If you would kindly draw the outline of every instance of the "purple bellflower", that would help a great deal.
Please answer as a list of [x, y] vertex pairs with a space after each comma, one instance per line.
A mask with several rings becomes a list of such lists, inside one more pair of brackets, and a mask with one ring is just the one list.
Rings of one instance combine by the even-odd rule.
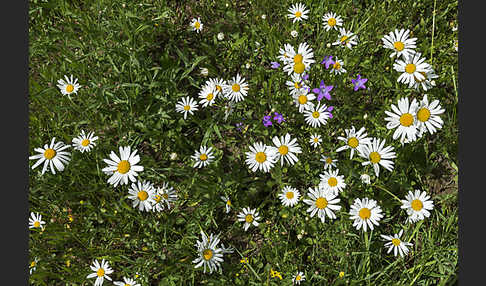
[[327, 86], [325, 85], [323, 80], [321, 80], [320, 86], [321, 87], [312, 89], [312, 92], [318, 94], [317, 99], [319, 102], [324, 96], [327, 100], [331, 100], [331, 96], [329, 92], [333, 89], [333, 86]]
[[366, 89], [365, 85], [364, 85], [367, 81], [369, 79], [364, 78], [360, 78], [362, 77], [358, 74], [357, 79], [351, 79], [352, 82], [354, 86], [354, 91], [357, 91], [359, 88]]

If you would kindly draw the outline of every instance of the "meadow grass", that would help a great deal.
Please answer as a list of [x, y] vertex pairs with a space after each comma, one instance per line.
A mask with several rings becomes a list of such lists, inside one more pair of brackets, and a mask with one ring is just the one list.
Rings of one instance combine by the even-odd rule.
[[[71, 161], [62, 173], [41, 175], [39, 168], [29, 171], [29, 211], [40, 212], [47, 223], [44, 231], [31, 230], [29, 246], [30, 259], [39, 258], [38, 266], [29, 279], [33, 285], [90, 285], [95, 281], [87, 278], [92, 260], [106, 258], [115, 271], [111, 276], [115, 282], [134, 275], [142, 285], [291, 285], [292, 276], [299, 270], [307, 275], [303, 285], [452, 285], [457, 282], [458, 265], [457, 150], [457, 53], [452, 45], [458, 34], [451, 29], [457, 25], [457, 1], [302, 1], [310, 11], [309, 19], [294, 24], [285, 17], [291, 1], [123, 1], [117, 0], [51, 1], [30, 0], [29, 12], [29, 154], [55, 137], [68, 144], [83, 129], [101, 137], [90, 153], [73, 152]], [[403, 146], [391, 138], [393, 131], [385, 127], [385, 111], [401, 97], [419, 97], [423, 94], [396, 82], [397, 75], [388, 51], [382, 48], [381, 37], [396, 28], [409, 28], [417, 39], [417, 47], [438, 74], [435, 87], [425, 93], [438, 100], [446, 111], [442, 116], [445, 125], [437, 133]], [[316, 61], [310, 79], [314, 88], [322, 79], [333, 86], [334, 118], [321, 128], [309, 128], [292, 104], [285, 82], [288, 77], [283, 71], [268, 68], [286, 42], [295, 46], [305, 41], [313, 48]], [[112, 187], [102, 171], [109, 153], [127, 144], [138, 150], [144, 170], [140, 177], [156, 184], [167, 182], [176, 189], [179, 197], [173, 208], [159, 213], [143, 213], [132, 207], [126, 186]], [[285, 185], [295, 186], [304, 197], [308, 188], [316, 186], [323, 171], [320, 154], [335, 156], [348, 185], [340, 196], [342, 208], [336, 219], [323, 224], [316, 217], [310, 218], [302, 201], [293, 208], [282, 207], [276, 193]], [[340, 144], [336, 138], [352, 125], [366, 128], [368, 135], [386, 139], [397, 151], [393, 173], [382, 169], [380, 176], [369, 185], [361, 184], [360, 175], [365, 172], [372, 175], [372, 167], [362, 167], [358, 158], [349, 159], [347, 152], [335, 153]], [[210, 77], [229, 79], [239, 73], [249, 81], [250, 91], [244, 102], [236, 104], [226, 121], [223, 102], [198, 111], [186, 120], [174, 108], [181, 96], [196, 97], [207, 78], [200, 75], [199, 68], [208, 68]], [[270, 173], [251, 172], [246, 165], [244, 153], [253, 142], [260, 141], [270, 144], [272, 136], [281, 136], [288, 132], [298, 138], [302, 151], [297, 164], [291, 167], [276, 166]], [[222, 273], [205, 274], [191, 262], [197, 255], [194, 245], [202, 228], [207, 233], [220, 233], [223, 243], [235, 247], [235, 253], [225, 255]], [[367, 196], [377, 200], [386, 215], [374, 231], [365, 232], [354, 229], [348, 213], [354, 198]], [[413, 224], [404, 224], [406, 216], [398, 199], [414, 188], [431, 194], [435, 207], [429, 219]], [[344, 17], [344, 26], [359, 35], [358, 45], [351, 50], [325, 46], [337, 40], [337, 32], [326, 32], [322, 26], [322, 14], [331, 10]], [[402, 227], [413, 246], [408, 256], [401, 258], [388, 254], [379, 235], [397, 233]], [[204, 143], [215, 147], [217, 160], [206, 168], [194, 169], [190, 156]], [[237, 211], [248, 206], [258, 209], [263, 219], [259, 227], [244, 231], [236, 218]], [[55, 83], [66, 74], [76, 76], [83, 87], [71, 97], [61, 95]], [[346, 74], [332, 75], [319, 63], [325, 55], [336, 55], [345, 62]], [[272, 110], [283, 113], [285, 124], [263, 127], [262, 118]], [[354, 93], [350, 80], [358, 74], [368, 78], [367, 89]], [[323, 136], [322, 145], [314, 151], [307, 141], [315, 129]], [[199, 34], [189, 28], [192, 17], [200, 17], [205, 27]], [[226, 215], [220, 195], [229, 194], [233, 203], [231, 212]], [[270, 277], [270, 269], [281, 272], [283, 279]], [[244, 132], [237, 131], [235, 123], [244, 123]], [[219, 32], [224, 32], [224, 41], [216, 40]], [[298, 31], [298, 38], [289, 36], [292, 29]], [[248, 258], [249, 264], [239, 263], [243, 257]]]

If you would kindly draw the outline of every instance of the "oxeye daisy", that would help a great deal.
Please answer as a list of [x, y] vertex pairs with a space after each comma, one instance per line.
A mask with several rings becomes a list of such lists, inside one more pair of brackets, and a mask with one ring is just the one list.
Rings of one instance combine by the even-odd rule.
[[120, 146], [119, 148], [120, 156], [119, 158], [112, 150], [109, 156], [111, 158], [102, 160], [109, 165], [101, 170], [109, 176], [112, 171], [111, 176], [108, 180], [108, 183], [113, 185], [115, 188], [118, 184], [123, 185], [128, 184], [128, 181], [135, 182], [138, 175], [137, 171], [138, 172], [142, 172], [144, 169], [144, 167], [136, 164], [140, 162], [140, 157], [136, 154], [138, 150], [131, 151], [131, 147], [129, 146], [124, 147]]
[[346, 31], [346, 29], [344, 28], [339, 28], [339, 35], [338, 40], [332, 43], [332, 45], [339, 45], [343, 47], [348, 47], [346, 48], [352, 49], [353, 46], [357, 44], [357, 36], [350, 31]]
[[79, 150], [81, 153], [86, 152], [84, 151], [88, 152], [96, 145], [95, 141], [98, 139], [98, 136], [94, 136], [94, 132], [89, 132], [87, 135], [84, 130], [81, 130], [81, 132], [79, 136], [75, 138], [72, 139], [72, 146], [73, 146], [75, 150]]
[[217, 246], [220, 241], [218, 235], [213, 237], [213, 234], [208, 238], [205, 233], [201, 230], [202, 241], [196, 241], [198, 256], [195, 260], [191, 261], [196, 264], [195, 267], [196, 268], [203, 266], [205, 274], [207, 267], [210, 273], [221, 269], [221, 262], [223, 262], [223, 250]]
[[29, 228], [42, 228], [43, 231], [44, 227], [43, 225], [47, 222], [42, 221], [42, 215], [38, 213], [31, 212], [31, 216], [29, 219]]
[[292, 282], [298, 285], [303, 281], [305, 281], [305, 276], [303, 272], [299, 272], [299, 271], [294, 275], [293, 276]]
[[321, 125], [325, 125], [327, 124], [327, 120], [330, 118], [330, 114], [327, 110], [327, 106], [324, 104], [318, 103], [318, 105], [304, 111], [305, 121], [308, 124], [313, 127], [320, 127]]
[[346, 187], [346, 183], [344, 181], [344, 176], [342, 175], [338, 175], [339, 171], [340, 170], [336, 169], [334, 170], [324, 171], [324, 173], [320, 175], [320, 180], [319, 187], [330, 191], [337, 195], [338, 193], [344, 191], [342, 190]]
[[277, 149], [276, 156], [277, 154], [277, 160], [280, 159], [281, 163], [283, 167], [284, 161], [290, 165], [294, 165], [298, 160], [296, 154], [302, 153], [301, 149], [298, 145], [296, 138], [291, 139], [291, 135], [287, 133], [286, 135], [279, 138], [277, 136], [273, 137], [272, 141]]
[[260, 218], [259, 213], [254, 209], [247, 208], [243, 208], [243, 210], [237, 215], [238, 219], [238, 221], [244, 222], [244, 223], [243, 227], [246, 232], [249, 227], [251, 225], [257, 226], [259, 225], [258, 221]]
[[58, 82], [57, 86], [60, 90], [63, 95], [69, 95], [77, 93], [78, 90], [81, 86], [77, 83], [78, 79], [73, 79], [73, 75], [69, 76], [71, 77], [69, 79], [65, 74], [64, 76], [65, 80], [61, 79], [58, 80]]
[[383, 47], [389, 49], [393, 50], [390, 57], [396, 56], [398, 57], [402, 56], [407, 57], [414, 53], [415, 53], [416, 43], [417, 38], [408, 38], [411, 30], [407, 30], [401, 29], [402, 30], [395, 29], [395, 31], [391, 32], [387, 35], [383, 36], [382, 40], [383, 42]]
[[314, 108], [314, 104], [312, 101], [317, 97], [311, 92], [309, 92], [309, 90], [305, 88], [302, 88], [295, 93], [294, 92], [293, 98], [295, 101], [296, 106], [298, 107], [299, 112], [303, 113], [305, 110]]
[[31, 275], [36, 269], [37, 264], [39, 260], [36, 256], [33, 261], [30, 263], [29, 268], [29, 274]]
[[394, 253], [394, 257], [395, 255], [396, 257], [398, 252], [402, 258], [403, 257], [407, 255], [409, 251], [408, 246], [412, 246], [414, 244], [407, 242], [403, 241], [399, 238], [401, 237], [403, 233], [403, 229], [397, 234], [392, 235], [394, 236], [384, 235], [380, 235], [383, 239], [387, 241], [384, 246], [389, 248], [388, 249], [387, 253], [390, 253], [393, 249]]
[[421, 86], [424, 91], [426, 91], [430, 89], [435, 86], [435, 82], [434, 79], [439, 77], [435, 73], [432, 67], [431, 67], [425, 72], [421, 72], [421, 73], [424, 77], [424, 79], [422, 80], [415, 78], [415, 82], [412, 87], [418, 91]]
[[374, 225], [377, 226], [379, 225], [379, 221], [383, 218], [382, 210], [380, 206], [378, 206], [376, 201], [371, 199], [365, 198], [362, 199], [356, 198], [351, 206], [350, 213], [350, 219], [354, 220], [353, 225], [358, 231], [361, 227], [366, 233], [368, 227], [372, 230], [374, 229]]
[[295, 54], [293, 48], [288, 55], [290, 60], [286, 62], [283, 71], [288, 73], [290, 75], [293, 73], [301, 75], [306, 71], [310, 70], [311, 64], [315, 63], [313, 51], [311, 47], [305, 42], [299, 44], [297, 52]]
[[284, 47], [279, 49], [279, 56], [276, 57], [284, 64], [286, 64], [293, 61], [293, 55], [295, 55], [295, 51], [292, 45], [287, 43], [283, 45], [285, 46]]
[[337, 16], [336, 13], [332, 12], [328, 12], [330, 13], [327, 13], [322, 17], [323, 21], [324, 29], [327, 31], [331, 30], [329, 29], [333, 29], [337, 30], [339, 28], [338, 27], [342, 26], [343, 21], [341, 17], [342, 16]]
[[169, 186], [167, 182], [164, 182], [161, 187], [157, 187], [154, 196], [154, 202], [152, 210], [155, 211], [159, 212], [165, 209], [165, 205], [169, 210], [171, 208], [170, 204], [176, 201], [178, 197], [175, 190], [174, 191], [173, 187]]
[[347, 144], [336, 149], [336, 152], [340, 152], [345, 150], [350, 149], [350, 159], [352, 159], [354, 155], [354, 151], [359, 152], [359, 150], [363, 145], [371, 143], [371, 139], [366, 137], [367, 133], [365, 132], [365, 128], [363, 127], [357, 132], [355, 131], [355, 127], [353, 126], [352, 125], [351, 129], [345, 129], [346, 137], [338, 136], [338, 140], [344, 141]]
[[232, 204], [231, 201], [228, 196], [223, 196], [219, 197], [225, 202], [226, 213], [229, 213], [231, 209]]
[[332, 167], [336, 168], [336, 162], [339, 160], [335, 159], [334, 159], [330, 156], [321, 155], [320, 161], [324, 163], [324, 170], [331, 169]]
[[444, 113], [446, 110], [441, 108], [439, 100], [433, 100], [430, 105], [426, 94], [425, 93], [423, 98], [420, 102], [417, 108], [416, 115], [417, 113], [417, 122], [419, 130], [428, 130], [430, 134], [434, 134], [438, 129], [442, 128], [443, 120], [437, 115]]
[[91, 270], [95, 272], [90, 274], [86, 277], [88, 278], [92, 278], [96, 277], [95, 286], [101, 286], [103, 283], [104, 279], [106, 279], [110, 281], [112, 281], [112, 279], [107, 275], [113, 273], [113, 271], [109, 265], [108, 262], [103, 259], [102, 260], [101, 264], [95, 259], [92, 266], [90, 266]]
[[344, 62], [336, 57], [336, 58], [333, 64], [332, 64], [330, 72], [336, 74], [341, 74], [346, 72], [346, 69], [343, 67], [344, 63]]
[[200, 150], [198, 151], [196, 150], [194, 155], [190, 156], [195, 160], [194, 168], [201, 168], [206, 166], [212, 162], [215, 157], [214, 156], [212, 152], [212, 147], [207, 148], [206, 146], [200, 146]]
[[418, 106], [418, 102], [414, 98], [410, 104], [409, 99], [406, 97], [398, 100], [398, 107], [393, 104], [391, 106], [393, 112], [385, 111], [385, 113], [389, 116], [384, 119], [388, 122], [386, 126], [387, 129], [396, 129], [393, 134], [393, 139], [396, 139], [400, 137], [400, 140], [406, 139], [411, 142], [416, 140], [417, 128], [417, 116], [416, 111]]
[[155, 188], [151, 182], [145, 181], [142, 182], [138, 181], [136, 183], [132, 183], [131, 187], [129, 190], [129, 194], [128, 198], [134, 201], [133, 202], [132, 205], [135, 209], [138, 205], [138, 209], [141, 211], [148, 211], [152, 210], [152, 205], [155, 204], [154, 196], [156, 191]]
[[210, 78], [206, 83], [207, 86], [212, 86], [215, 90], [214, 96], [216, 97], [218, 95], [223, 93], [223, 87], [227, 84], [226, 81], [220, 78]]
[[308, 204], [310, 207], [305, 211], [310, 212], [310, 216], [313, 217], [317, 213], [318, 218], [320, 218], [321, 222], [325, 224], [325, 217], [327, 216], [331, 219], [336, 219], [336, 214], [332, 211], [337, 211], [341, 209], [341, 206], [337, 205], [340, 201], [336, 194], [331, 191], [318, 187], [314, 188], [309, 188], [308, 197], [309, 195], [310, 199], [304, 199], [304, 203]]
[[379, 165], [383, 166], [386, 169], [391, 172], [393, 169], [393, 161], [389, 159], [396, 158], [396, 154], [393, 150], [393, 146], [384, 147], [386, 139], [381, 140], [377, 138], [372, 138], [372, 141], [368, 144], [364, 145], [359, 151], [359, 155], [369, 161], [362, 162], [362, 166], [370, 164], [372, 165], [376, 176], [379, 177]]
[[250, 169], [254, 172], [260, 170], [264, 172], [268, 172], [274, 165], [278, 159], [276, 152], [278, 152], [275, 147], [267, 146], [260, 142], [258, 142], [249, 147], [250, 151], [245, 153], [247, 158], [246, 157], [246, 162]]
[[432, 200], [430, 200], [430, 196], [426, 194], [426, 191], [422, 192], [419, 190], [415, 190], [415, 192], [409, 191], [405, 198], [405, 200], [401, 200], [402, 204], [401, 208], [406, 210], [408, 216], [407, 221], [413, 223], [424, 219], [425, 218], [430, 216], [430, 211], [433, 209], [434, 205]]
[[43, 163], [42, 174], [44, 174], [46, 170], [50, 168], [52, 174], [56, 174], [56, 168], [59, 172], [64, 170], [64, 165], [70, 161], [71, 152], [63, 151], [72, 146], [67, 145], [60, 141], [56, 143], [55, 141], [56, 137], [53, 137], [50, 144], [51, 145], [45, 144], [43, 148], [36, 148], [33, 150], [41, 154], [31, 155], [28, 160], [38, 160], [32, 167], [33, 170], [38, 166]]
[[119, 286], [141, 286], [136, 281], [130, 278], [124, 277], [123, 276], [124, 283], [123, 281], [113, 282], [114, 285]]
[[308, 18], [307, 13], [309, 13], [309, 10], [307, 10], [305, 5], [301, 3], [299, 3], [292, 5], [288, 10], [289, 14], [287, 14], [288, 17], [292, 19], [294, 24], [297, 21], [301, 21]]
[[190, 25], [193, 29], [195, 31], [198, 33], [202, 31], [203, 27], [203, 24], [201, 22], [199, 16], [196, 20], [196, 18], [193, 18]]
[[290, 95], [293, 96], [297, 93], [300, 93], [301, 90], [305, 88], [304, 81], [303, 83], [302, 75], [293, 73], [291, 76], [291, 80], [287, 80], [286, 83], [286, 84], [289, 88], [290, 92]]
[[199, 93], [199, 98], [202, 99], [198, 102], [203, 106], [201, 107], [211, 106], [215, 102], [216, 96], [216, 89], [214, 86], [210, 85], [205, 85], [201, 90]]
[[296, 189], [292, 187], [288, 186], [285, 186], [281, 191], [278, 196], [280, 198], [281, 202], [284, 206], [288, 206], [292, 207], [297, 204], [300, 197], [300, 192]]
[[177, 102], [176, 107], [176, 111], [184, 114], [184, 119], [188, 118], [187, 117], [188, 112], [189, 113], [192, 115], [195, 113], [193, 112], [198, 110], [197, 101], [192, 98], [188, 96], [187, 97], [183, 97], [180, 101]]
[[236, 103], [237, 102], [244, 100], [245, 96], [247, 96], [249, 87], [244, 78], [237, 74], [236, 77], [233, 77], [232, 80], [229, 80], [227, 86], [226, 84], [223, 88], [223, 92], [226, 98], [227, 98], [231, 101]]
[[425, 62], [425, 58], [421, 58], [421, 53], [417, 52], [407, 56], [402, 59], [397, 59], [393, 66], [395, 70], [402, 73], [398, 78], [397, 81], [408, 85], [408, 87], [413, 87], [417, 81], [421, 81], [425, 79], [425, 73], [432, 68], [428, 63]]
[[309, 141], [312, 147], [317, 148], [321, 143], [321, 135], [316, 134], [312, 134]]

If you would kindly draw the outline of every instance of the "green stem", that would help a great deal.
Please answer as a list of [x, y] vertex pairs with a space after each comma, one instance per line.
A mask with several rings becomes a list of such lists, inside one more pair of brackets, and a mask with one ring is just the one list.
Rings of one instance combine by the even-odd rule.
[[374, 186], [386, 192], [392, 196], [401, 203], [402, 201], [395, 195], [386, 189], [382, 186], [374, 184], [371, 186]]
[[436, 6], [436, 0], [434, 0], [433, 15], [432, 35], [431, 48], [431, 52], [430, 56], [431, 60], [430, 59], [430, 64], [432, 64], [433, 60], [433, 56], [434, 42], [435, 28], [435, 24]]

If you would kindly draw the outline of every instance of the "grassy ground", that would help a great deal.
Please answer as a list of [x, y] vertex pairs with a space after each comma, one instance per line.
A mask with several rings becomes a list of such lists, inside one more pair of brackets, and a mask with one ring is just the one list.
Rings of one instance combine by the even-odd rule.
[[[79, 1], [57, 0], [43, 1], [31, 0], [29, 31], [30, 67], [29, 126], [30, 154], [54, 137], [68, 144], [82, 129], [94, 131], [100, 139], [91, 153], [73, 152], [72, 160], [63, 173], [40, 175], [39, 168], [30, 171], [30, 210], [41, 213], [47, 223], [44, 231], [31, 230], [29, 253], [40, 260], [30, 279], [33, 285], [91, 285], [95, 280], [87, 279], [93, 259], [107, 259], [115, 272], [110, 276], [116, 281], [135, 276], [141, 285], [291, 285], [292, 274], [302, 270], [308, 278], [301, 285], [453, 285], [457, 280], [457, 116], [457, 54], [454, 49], [457, 1], [350, 1], [302, 1], [311, 10], [309, 19], [295, 24], [285, 17], [291, 1], [136, 1], [104, 0]], [[418, 39], [417, 50], [423, 53], [438, 75], [437, 86], [427, 92], [430, 98], [439, 99], [446, 111], [442, 116], [445, 125], [438, 133], [402, 147], [385, 127], [385, 111], [402, 96], [421, 97], [421, 93], [397, 83], [390, 51], [381, 48], [381, 37], [396, 28], [409, 28]], [[288, 42], [295, 46], [305, 41], [313, 48], [316, 61], [310, 79], [315, 88], [322, 78], [333, 85], [334, 118], [323, 128], [310, 128], [290, 103], [285, 73], [269, 68], [269, 63], [276, 60], [278, 49]], [[159, 213], [142, 213], [132, 207], [126, 186], [112, 188], [102, 170], [106, 165], [102, 160], [120, 146], [129, 145], [139, 150], [144, 170], [141, 177], [157, 184], [167, 182], [177, 190], [179, 199], [171, 210]], [[337, 156], [339, 170], [345, 175], [347, 186], [340, 198], [342, 207], [335, 220], [323, 224], [315, 217], [310, 219], [303, 201], [293, 208], [284, 208], [275, 194], [287, 183], [306, 193], [308, 188], [316, 185], [323, 170], [319, 159], [321, 154]], [[340, 145], [336, 137], [352, 125], [366, 127], [368, 135], [386, 139], [398, 151], [394, 172], [385, 171], [369, 185], [363, 185], [359, 178], [362, 171], [372, 175], [372, 169], [361, 167], [360, 159], [349, 160], [348, 153], [334, 153]], [[238, 72], [251, 84], [248, 97], [224, 120], [224, 101], [198, 112], [185, 120], [175, 110], [175, 104], [181, 96], [196, 97], [206, 79], [199, 72], [200, 67], [209, 68], [209, 76], [230, 79]], [[244, 162], [247, 147], [257, 140], [271, 145], [271, 137], [287, 133], [298, 138], [303, 151], [296, 166], [282, 168], [278, 165], [270, 173], [250, 172]], [[190, 262], [196, 258], [195, 244], [201, 229], [209, 233], [221, 233], [223, 244], [233, 246], [237, 251], [224, 257], [223, 273], [204, 274]], [[347, 212], [355, 197], [375, 198], [384, 209], [385, 217], [376, 231], [364, 233], [353, 228]], [[411, 189], [422, 189], [431, 194], [435, 207], [430, 218], [415, 224], [404, 224], [406, 215], [390, 192], [402, 199]], [[337, 39], [337, 32], [323, 30], [321, 16], [330, 10], [344, 17], [344, 26], [359, 35], [359, 44], [352, 50], [325, 46]], [[396, 233], [402, 228], [413, 245], [410, 254], [403, 259], [387, 254], [379, 235]], [[217, 150], [217, 161], [206, 168], [195, 170], [190, 157], [203, 141]], [[259, 209], [263, 219], [259, 227], [244, 231], [236, 218], [237, 211], [246, 206]], [[74, 97], [62, 96], [55, 83], [66, 74], [76, 76], [83, 87]], [[334, 77], [319, 63], [325, 55], [336, 55], [344, 60], [348, 73]], [[283, 114], [287, 121], [281, 126], [264, 127], [260, 119], [273, 109]], [[359, 73], [368, 79], [366, 91], [354, 92], [349, 81]], [[315, 130], [323, 136], [322, 146], [315, 152], [306, 141]], [[201, 17], [204, 27], [201, 34], [191, 31], [189, 24], [192, 17]], [[225, 193], [233, 199], [231, 214], [224, 214], [224, 204], [219, 197]], [[279, 271], [284, 279], [269, 277], [270, 268]], [[242, 121], [247, 130], [239, 133], [234, 125]], [[215, 36], [222, 31], [226, 39], [219, 41]], [[239, 263], [242, 256], [250, 259], [248, 264]], [[297, 39], [290, 36], [291, 30], [299, 31]], [[177, 159], [170, 160], [170, 153], [177, 153]]]

